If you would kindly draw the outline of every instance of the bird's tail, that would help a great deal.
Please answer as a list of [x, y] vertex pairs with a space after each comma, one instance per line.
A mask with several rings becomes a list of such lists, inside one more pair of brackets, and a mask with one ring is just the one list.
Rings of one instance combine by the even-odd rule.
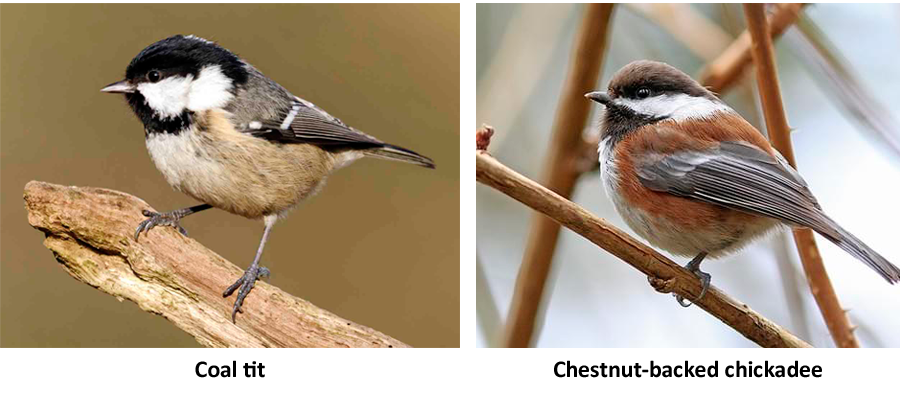
[[856, 237], [841, 227], [835, 222], [822, 214], [831, 231], [823, 231], [817, 230], [821, 234], [839, 247], [866, 264], [878, 273], [890, 283], [892, 284], [900, 282], [900, 269], [889, 261], [876, 252]]
[[409, 163], [429, 168], [435, 168], [435, 164], [430, 158], [420, 155], [415, 152], [394, 145], [384, 144], [383, 146], [367, 149], [362, 151], [364, 156], [393, 160]]

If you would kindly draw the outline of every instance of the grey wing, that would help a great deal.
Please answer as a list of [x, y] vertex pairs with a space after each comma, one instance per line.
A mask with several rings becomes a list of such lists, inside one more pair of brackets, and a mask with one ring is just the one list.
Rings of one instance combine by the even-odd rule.
[[294, 97], [291, 105], [275, 120], [251, 122], [245, 125], [243, 130], [248, 133], [282, 143], [309, 143], [332, 146], [349, 145], [360, 148], [385, 146], [385, 144], [379, 140], [353, 128], [348, 126], [341, 121], [315, 105], [298, 97]]
[[434, 169], [434, 163], [431, 159], [410, 150], [383, 142], [349, 126], [313, 104], [298, 97], [291, 97], [290, 103], [285, 105], [271, 120], [253, 120], [237, 125], [242, 132], [278, 143], [309, 143], [328, 149], [348, 149], [361, 151], [367, 156], [410, 163]]
[[824, 234], [837, 234], [829, 219], [822, 213], [816, 200], [799, 174], [779, 157], [774, 158], [755, 146], [742, 142], [722, 142], [718, 147], [704, 151], [686, 151], [666, 156], [656, 160], [647, 160], [637, 164], [637, 175], [642, 184], [650, 189], [703, 201], [746, 212], [773, 218], [796, 225], [810, 227]]
[[739, 142], [722, 142], [719, 147], [705, 151], [683, 152], [638, 163], [637, 174], [641, 183], [649, 189], [707, 202], [750, 213], [774, 218], [792, 224], [811, 228], [871, 267], [890, 283], [900, 282], [900, 269], [841, 227], [822, 212], [816, 200], [799, 174], [779, 155], [774, 158], [752, 145]]

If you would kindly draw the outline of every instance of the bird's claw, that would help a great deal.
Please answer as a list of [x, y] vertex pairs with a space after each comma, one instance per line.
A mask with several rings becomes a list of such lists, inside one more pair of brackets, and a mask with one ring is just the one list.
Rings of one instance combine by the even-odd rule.
[[261, 277], [265, 278], [270, 276], [270, 271], [265, 267], [259, 267], [255, 265], [251, 265], [238, 280], [226, 289], [223, 293], [223, 297], [228, 297], [236, 290], [238, 290], [237, 297], [233, 307], [232, 316], [233, 323], [236, 323], [236, 314], [239, 312], [243, 312], [241, 308], [244, 300], [253, 288], [256, 281]]
[[142, 232], [148, 232], [153, 228], [157, 226], [172, 226], [177, 228], [180, 233], [186, 236], [188, 235], [187, 230], [180, 225], [179, 221], [182, 216], [180, 216], [174, 212], [159, 213], [148, 210], [143, 210], [142, 213], [147, 218], [139, 224], [136, 230], [134, 238], [137, 241]]
[[[693, 302], [700, 301], [706, 293], [710, 285], [711, 281], [711, 275], [702, 271], [698, 269], [692, 269], [688, 268], [701, 282], [702, 286], [701, 291], [699, 295]], [[678, 303], [683, 307], [689, 307], [693, 303], [690, 301], [686, 301], [683, 296], [675, 293], [675, 297]]]

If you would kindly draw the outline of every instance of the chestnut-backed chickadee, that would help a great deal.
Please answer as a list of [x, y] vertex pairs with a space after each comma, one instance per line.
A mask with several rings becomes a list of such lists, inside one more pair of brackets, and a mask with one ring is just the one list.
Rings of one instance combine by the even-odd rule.
[[204, 204], [165, 213], [143, 212], [147, 219], [138, 226], [134, 238], [158, 225], [171, 225], [186, 233], [178, 221], [185, 216], [214, 207], [245, 217], [264, 220], [265, 229], [253, 262], [240, 279], [224, 291], [225, 298], [239, 288], [232, 312], [232, 321], [258, 277], [268, 275], [268, 269], [258, 266], [268, 235], [275, 221], [304, 199], [316, 193], [332, 172], [364, 156], [402, 161], [430, 168], [435, 167], [431, 160], [412, 151], [388, 144], [348, 126], [311, 103], [294, 95], [228, 50], [210, 41], [198, 37], [177, 35], [149, 45], [131, 61], [125, 72], [125, 80], [108, 85], [102, 92], [122, 93], [144, 126], [146, 144], [152, 160], [172, 187], [193, 197]]
[[[900, 270], [857, 238], [842, 228], [824, 213], [802, 178], [755, 128], [713, 94], [683, 72], [664, 63], [649, 61], [635, 61], [620, 69], [610, 81], [607, 92], [590, 92], [586, 97], [605, 106], [600, 147], [601, 173], [607, 193], [626, 223], [638, 234], [654, 245], [676, 255], [695, 256], [685, 267], [697, 275], [703, 284], [702, 297], [709, 285], [710, 276], [699, 269], [704, 257], [719, 257], [737, 250], [781, 224], [811, 228], [872, 268], [890, 283], [900, 282]], [[681, 297], [677, 296], [679, 303], [688, 306]]]

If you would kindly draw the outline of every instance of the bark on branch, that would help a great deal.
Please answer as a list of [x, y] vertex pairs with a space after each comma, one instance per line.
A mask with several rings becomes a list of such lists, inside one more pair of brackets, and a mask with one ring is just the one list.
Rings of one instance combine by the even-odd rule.
[[[551, 141], [542, 171], [542, 179], [548, 188], [565, 197], [571, 196], [578, 178], [582, 172], [579, 168], [580, 163], [577, 159], [583, 151], [582, 132], [590, 112], [590, 104], [585, 104], [583, 95], [595, 87], [598, 79], [606, 44], [606, 39], [613, 9], [613, 4], [587, 4], [585, 8], [585, 14], [577, 35], [567, 75], [554, 122]], [[540, 305], [555, 251], [559, 230], [558, 224], [536, 213], [531, 226], [525, 251], [518, 275], [506, 325], [506, 347], [527, 347], [531, 342]]]
[[136, 242], [133, 237], [135, 227], [143, 218], [140, 211], [152, 208], [141, 199], [121, 192], [91, 187], [69, 187], [33, 181], [26, 184], [24, 197], [29, 223], [46, 234], [44, 243], [70, 275], [80, 281], [118, 298], [134, 301], [142, 309], [165, 317], [205, 346], [224, 347], [408, 347], [401, 342], [377, 331], [346, 320], [264, 282], [259, 282], [245, 302], [235, 325], [230, 319], [233, 298], [223, 299], [221, 292], [242, 273], [241, 269], [194, 240], [184, 236], [171, 227], [157, 227]]
[[[675, 292], [690, 300], [696, 299], [701, 289], [699, 281], [689, 272], [674, 262], [581, 207], [507, 167], [482, 150], [477, 150], [476, 155], [476, 181], [492, 187], [543, 214], [580, 235], [644, 273], [654, 288], [661, 292]], [[811, 346], [783, 328], [752, 310], [745, 304], [731, 297], [714, 287], [710, 287], [705, 296], [694, 304], [711, 314], [749, 339], [764, 347], [809, 347]]]
[[[796, 168], [789, 127], [781, 98], [781, 94], [775, 61], [774, 49], [771, 38], [766, 34], [770, 31], [766, 19], [763, 4], [745, 4], [744, 8], [752, 41], [752, 56], [757, 69], [757, 81], [769, 138], [775, 148], [779, 150], [792, 167]], [[834, 341], [838, 347], [859, 347], [848, 318], [838, 299], [827, 273], [811, 230], [807, 228], [794, 228], [793, 232], [797, 248], [812, 292]]]
[[[712, 91], [719, 94], [725, 93], [728, 89], [739, 81], [748, 67], [752, 66], [753, 60], [751, 50], [751, 39], [749, 31], [744, 31], [720, 56], [703, 68], [699, 81]], [[778, 38], [792, 25], [796, 22], [802, 9], [806, 4], [800, 3], [778, 4], [770, 17], [768, 17], [768, 36], [773, 40]]]

